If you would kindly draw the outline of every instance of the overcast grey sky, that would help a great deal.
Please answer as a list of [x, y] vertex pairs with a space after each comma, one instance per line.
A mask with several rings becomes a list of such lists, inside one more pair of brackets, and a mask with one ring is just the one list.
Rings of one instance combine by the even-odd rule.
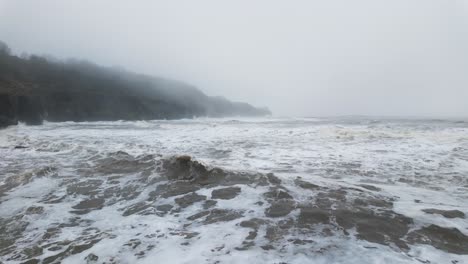
[[267, 106], [277, 115], [315, 116], [320, 115], [362, 115], [435, 116], [468, 116], [468, 0], [236, 0], [165, 0], [130, 1], [108, 0], [55, 0], [0, 0], [0, 39], [7, 43], [16, 53], [50, 54], [60, 58], [73, 57], [87, 59], [102, 65], [119, 65], [132, 71], [181, 80], [194, 85], [210, 95], [221, 95], [233, 100], [246, 101], [258, 106]]

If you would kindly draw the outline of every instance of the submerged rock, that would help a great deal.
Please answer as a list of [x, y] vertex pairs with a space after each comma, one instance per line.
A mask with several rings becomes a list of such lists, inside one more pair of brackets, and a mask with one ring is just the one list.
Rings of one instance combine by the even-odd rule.
[[72, 183], [67, 186], [67, 193], [70, 194], [74, 194], [90, 196], [98, 194], [100, 191], [99, 187], [103, 184], [102, 180], [91, 179], [89, 180], [83, 181], [75, 183]]
[[458, 210], [449, 210], [431, 209], [423, 209], [422, 211], [429, 214], [438, 214], [443, 216], [447, 218], [465, 218], [465, 214], [462, 212]]
[[270, 207], [265, 210], [265, 215], [268, 217], [282, 217], [288, 215], [291, 211], [295, 209], [295, 203], [292, 201], [287, 200], [284, 200], [280, 201], [276, 201], [272, 203]]
[[72, 207], [72, 208], [77, 209], [99, 209], [103, 207], [104, 203], [105, 200], [101, 198], [93, 198], [95, 199], [84, 200], [82, 201], [78, 204]]
[[264, 197], [270, 200], [276, 200], [287, 199], [289, 200], [294, 198], [285, 190], [277, 188], [271, 188], [269, 191], [263, 194]]
[[381, 191], [381, 189], [373, 185], [363, 184], [359, 185], [359, 186], [364, 188], [368, 190], [375, 191]]
[[192, 221], [203, 217], [210, 214], [210, 211], [203, 211], [198, 213], [197, 213], [188, 217], [187, 220], [191, 220]]
[[166, 198], [170, 197], [177, 196], [189, 193], [194, 192], [200, 189], [201, 188], [197, 185], [187, 181], [173, 181], [175, 182], [170, 182], [166, 184], [159, 185], [154, 192], [149, 195], [155, 197], [160, 196]]
[[86, 258], [85, 256], [86, 263], [89, 264], [97, 263], [97, 262], [99, 259], [100, 258], [96, 255], [92, 253], [90, 253]]
[[152, 212], [153, 206], [151, 203], [145, 202], [139, 202], [134, 204], [133, 204], [123, 209], [125, 209], [125, 210], [122, 215], [125, 216], [127, 216], [135, 214], [146, 214], [143, 212], [147, 212], [147, 211], [149, 208]]
[[251, 219], [240, 222], [242, 223], [238, 224], [242, 227], [256, 229], [256, 230], [260, 228], [259, 227], [268, 223], [270, 222], [264, 219], [258, 218], [253, 218]]
[[271, 184], [278, 185], [282, 183], [281, 179], [280, 179], [272, 173], [268, 173], [267, 175], [266, 173], [266, 178], [267, 176], [268, 180]]
[[319, 188], [319, 186], [306, 181], [299, 179], [294, 180], [295, 184], [304, 189], [314, 190]]
[[435, 225], [429, 225], [418, 230], [414, 231], [409, 234], [407, 239], [410, 243], [417, 244], [427, 244], [444, 251], [455, 254], [468, 254], [468, 237], [455, 228], [446, 228]]
[[339, 209], [332, 212], [332, 213], [335, 218], [337, 223], [342, 227], [347, 230], [355, 228], [357, 232], [357, 237], [368, 241], [380, 244], [389, 245], [392, 243], [404, 249], [408, 248], [406, 244], [402, 239], [408, 233], [410, 226], [413, 222], [412, 219], [402, 215], [394, 213], [393, 211], [387, 211], [379, 212], [368, 209], [364, 210], [346, 209]]
[[101, 159], [96, 162], [96, 166], [92, 170], [92, 172], [96, 172], [102, 174], [125, 174], [138, 173], [154, 169], [156, 164], [155, 161], [155, 157], [152, 155], [144, 155], [135, 157], [123, 151], [118, 151], [120, 152], [111, 153], [108, 157]]
[[40, 206], [32, 206], [28, 208], [25, 213], [26, 215], [30, 214], [28, 215], [35, 214], [42, 214], [44, 211], [44, 207]]
[[207, 197], [203, 195], [198, 195], [198, 194], [194, 192], [195, 193], [188, 194], [180, 198], [176, 198], [175, 201], [180, 207], [184, 208], [189, 206], [197, 202], [199, 202], [205, 200], [206, 200]]
[[227, 200], [235, 198], [241, 191], [241, 188], [239, 187], [227, 187], [229, 188], [225, 188], [214, 190], [212, 191], [211, 198], [214, 199], [222, 199]]
[[208, 209], [215, 206], [217, 203], [217, 201], [213, 200], [208, 200], [203, 204], [203, 208], [206, 209]]
[[71, 208], [76, 209], [76, 210], [70, 212], [77, 214], [85, 214], [93, 210], [98, 210], [103, 208], [105, 200], [102, 198], [91, 198], [93, 199], [89, 199], [81, 201], [81, 202]]
[[205, 224], [214, 224], [212, 223], [231, 221], [242, 217], [243, 216], [243, 212], [242, 211], [238, 211], [226, 209], [214, 209], [209, 212], [209, 213], [206, 218], [203, 222]]
[[164, 205], [160, 205], [156, 207], [157, 210], [165, 213], [169, 212], [174, 206], [169, 204], [162, 204]]
[[300, 213], [298, 219], [298, 226], [301, 228], [309, 228], [313, 226], [313, 225], [322, 224], [330, 224], [330, 218], [332, 215], [330, 212], [321, 208], [316, 207], [313, 205], [309, 205], [311, 206], [301, 206], [300, 211]]

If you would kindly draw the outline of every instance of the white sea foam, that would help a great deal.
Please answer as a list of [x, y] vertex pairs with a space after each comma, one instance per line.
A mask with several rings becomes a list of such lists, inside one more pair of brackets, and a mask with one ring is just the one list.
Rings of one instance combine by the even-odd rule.
[[[297, 176], [321, 186], [339, 186], [359, 188], [360, 184], [370, 184], [381, 189], [379, 195], [394, 198], [394, 211], [414, 220], [413, 229], [433, 224], [449, 228], [456, 228], [468, 236], [468, 220], [460, 218], [449, 219], [439, 215], [426, 214], [421, 209], [432, 208], [447, 210], [458, 210], [468, 215], [468, 124], [449, 121], [322, 119], [313, 118], [227, 119], [193, 119], [195, 120], [118, 122], [46, 123], [42, 126], [21, 126], [0, 131], [0, 185], [6, 184], [4, 179], [29, 172], [33, 174], [42, 168], [51, 167], [55, 169], [54, 173], [46, 173], [20, 184], [0, 197], [0, 218], [8, 218], [32, 206], [43, 206], [44, 214], [23, 216], [30, 222], [27, 228], [27, 236], [17, 240], [18, 247], [25, 248], [40, 240], [45, 230], [53, 223], [66, 223], [76, 215], [71, 212], [74, 206], [86, 197], [67, 193], [67, 184], [84, 180], [77, 171], [93, 163], [95, 159], [123, 150], [132, 155], [160, 154], [165, 157], [173, 155], [189, 155], [206, 164], [236, 171], [275, 173], [298, 200], [306, 201], [313, 191], [298, 188], [292, 183]], [[63, 263], [82, 263], [90, 253], [99, 255], [99, 262], [136, 263], [269, 263], [419, 263], [424, 260], [433, 263], [468, 263], [468, 256], [450, 254], [426, 245], [413, 245], [406, 253], [387, 246], [372, 243], [352, 237], [333, 236], [325, 237], [318, 235], [311, 237], [313, 244], [304, 246], [291, 245], [280, 250], [265, 251], [258, 246], [248, 250], [235, 250], [250, 232], [235, 225], [244, 220], [263, 216], [266, 206], [257, 206], [258, 197], [268, 189], [261, 187], [241, 186], [242, 194], [231, 200], [219, 200], [217, 206], [224, 209], [245, 210], [244, 216], [236, 220], [208, 225], [194, 224], [184, 229], [185, 219], [200, 210], [201, 204], [195, 204], [176, 215], [157, 216], [153, 214], [122, 216], [122, 209], [138, 202], [144, 202], [157, 184], [152, 184], [132, 201], [121, 200], [114, 203], [107, 201], [104, 207], [80, 216], [85, 222], [65, 228], [55, 237], [55, 241], [74, 240], [83, 235], [83, 230], [100, 230], [109, 234], [89, 249], [65, 258]], [[187, 229], [200, 234], [187, 240], [183, 235], [167, 235]], [[41, 200], [48, 195], [66, 198], [56, 203], [45, 203]], [[130, 185], [135, 179], [135, 173], [121, 178], [121, 186]], [[135, 251], [131, 246], [122, 246], [136, 238], [140, 243]], [[260, 234], [255, 243], [260, 245], [269, 242]], [[213, 189], [201, 189], [197, 194], [209, 196]], [[158, 204], [173, 203], [173, 198], [159, 200]], [[150, 246], [142, 258], [135, 254], [139, 249], [144, 251]], [[57, 253], [45, 250], [41, 259]], [[86, 179], [101, 180], [99, 175], [89, 175]], [[13, 258], [4, 263], [21, 263]], [[14, 149], [20, 145], [27, 149]], [[105, 189], [107, 182], [99, 188]]]

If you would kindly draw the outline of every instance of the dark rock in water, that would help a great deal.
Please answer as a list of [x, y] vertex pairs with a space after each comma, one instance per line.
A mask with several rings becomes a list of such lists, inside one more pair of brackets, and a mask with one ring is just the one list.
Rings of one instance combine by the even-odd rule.
[[448, 210], [430, 209], [423, 209], [422, 211], [429, 214], [439, 214], [447, 218], [465, 218], [465, 214], [462, 212], [458, 210]]
[[256, 238], [258, 233], [257, 231], [250, 231], [248, 237], [247, 235], [246, 240], [252, 240]]
[[211, 224], [219, 222], [225, 222], [234, 220], [242, 217], [243, 213], [239, 211], [230, 210], [226, 209], [212, 209], [209, 214], [203, 222], [205, 224]]
[[167, 204], [163, 204], [165, 205], [160, 205], [156, 207], [157, 210], [163, 212], [167, 213], [168, 212], [173, 208], [173, 205]]
[[220, 183], [223, 185], [230, 185], [243, 184], [253, 186], [265, 186], [269, 185], [268, 180], [266, 176], [262, 174], [255, 174], [235, 173], [227, 173], [223, 181]]
[[345, 229], [349, 229], [356, 228], [358, 238], [372, 242], [387, 245], [393, 243], [402, 248], [406, 249], [407, 245], [402, 239], [408, 232], [410, 226], [413, 222], [411, 218], [395, 213], [391, 211], [377, 212], [367, 209], [356, 210], [350, 209], [339, 209], [333, 212], [334, 215], [338, 224]]
[[[316, 199], [321, 202], [330, 203], [334, 203], [332, 202], [339, 203], [347, 203], [347, 197], [348, 191], [342, 188], [338, 188], [340, 189], [325, 189], [316, 195]], [[325, 206], [325, 205], [321, 205], [321, 206]], [[326, 205], [326, 206], [330, 206], [328, 205]]]
[[294, 198], [289, 194], [289, 193], [284, 190], [277, 188], [271, 188], [269, 191], [263, 194], [264, 197], [271, 200], [292, 199]]
[[330, 222], [331, 213], [328, 211], [321, 208], [316, 207], [312, 206], [301, 206], [300, 211], [300, 213], [298, 219], [298, 226], [302, 228], [306, 228], [309, 227], [309, 229], [312, 225], [321, 224], [329, 224]]
[[[198, 183], [202, 184], [210, 178], [210, 173], [206, 167], [202, 164], [197, 161], [193, 161], [190, 156], [183, 155], [185, 156], [179, 156], [163, 161], [163, 167], [165, 176], [170, 180], [178, 180], [195, 181]], [[210, 181], [206, 182], [207, 185]]]
[[152, 204], [151, 203], [143, 202], [139, 202], [137, 203], [127, 207], [123, 214], [121, 215], [126, 216], [127, 216], [135, 214], [140, 214], [148, 209], [153, 208]]
[[43, 176], [50, 175], [56, 173], [58, 169], [55, 167], [50, 166], [46, 166], [39, 169], [35, 170], [35, 175], [40, 177]]
[[67, 194], [76, 194], [90, 196], [98, 194], [100, 190], [99, 189], [103, 182], [102, 180], [96, 180], [92, 179], [90, 180], [85, 181], [69, 184], [67, 187]]
[[362, 207], [367, 207], [372, 206], [385, 208], [392, 208], [393, 206], [393, 202], [381, 199], [378, 199], [374, 197], [366, 197], [364, 198], [356, 198], [353, 203], [354, 203], [354, 205]]
[[134, 249], [138, 247], [140, 244], [141, 246], [141, 240], [139, 239], [131, 239], [124, 244], [123, 245], [130, 248]]
[[11, 190], [21, 185], [21, 184], [25, 184], [29, 183], [32, 179], [34, 175], [33, 173], [29, 172], [22, 174], [18, 174], [6, 177], [2, 179], [3, 183], [0, 187], [0, 197], [4, 196], [5, 195]]
[[166, 184], [160, 185], [157, 187], [155, 192], [150, 194], [150, 196], [156, 196], [161, 195], [161, 197], [166, 198], [194, 192], [200, 189], [201, 188], [197, 185], [187, 181], [176, 181], [174, 182], [170, 182]]
[[241, 191], [241, 188], [237, 187], [227, 187], [229, 188], [225, 188], [214, 190], [212, 192], [212, 199], [222, 199], [227, 200], [235, 198]]
[[13, 148], [15, 149], [25, 149], [29, 148], [26, 146], [18, 145]]
[[241, 251], [247, 250], [253, 247], [256, 244], [252, 241], [243, 241], [242, 245], [238, 247], [235, 247], [236, 250]]
[[291, 242], [296, 245], [304, 245], [314, 243], [314, 241], [312, 240], [296, 239], [289, 239], [288, 242]]
[[214, 207], [217, 203], [217, 201], [213, 200], [208, 200], [203, 204], [203, 208], [206, 209], [208, 209]]
[[120, 189], [116, 189], [116, 192], [114, 193], [111, 192], [114, 197], [118, 197], [120, 201], [121, 200], [132, 200], [139, 196], [141, 192], [138, 188], [138, 186], [137, 185], [129, 184]]
[[189, 206], [197, 202], [199, 202], [205, 200], [206, 200], [207, 197], [203, 195], [199, 195], [196, 193], [190, 193], [192, 194], [188, 194], [180, 198], [176, 198], [175, 201], [180, 207], [184, 208]]
[[102, 208], [105, 200], [101, 198], [93, 198], [95, 199], [84, 200], [82, 201], [78, 204], [72, 207], [72, 208], [77, 209], [98, 209]]
[[[179, 236], [179, 245], [194, 245], [198, 242], [208, 239], [204, 225], [216, 225], [215, 229], [226, 228], [225, 240], [241, 235], [245, 239], [239, 244], [222, 245], [219, 241], [213, 244], [219, 254], [229, 254], [234, 250], [278, 250], [274, 254], [310, 252], [314, 256], [338, 247], [334, 243], [350, 236], [370, 242], [389, 246], [403, 254], [409, 250], [408, 245], [426, 244], [454, 254], [468, 254], [468, 237], [461, 230], [432, 225], [410, 232], [410, 227], [414, 229], [413, 220], [394, 211], [393, 206], [394, 197], [388, 197], [362, 186], [349, 188], [347, 182], [339, 182], [335, 185], [318, 186], [299, 179], [294, 182], [303, 190], [292, 186], [282, 185], [280, 180], [272, 175], [265, 174], [239, 173], [208, 167], [188, 156], [160, 160], [149, 155], [135, 157], [123, 152], [110, 153], [105, 159], [92, 159], [88, 168], [93, 169], [92, 161], [103, 175], [84, 176], [71, 179], [65, 178], [59, 192], [52, 192], [39, 198], [36, 206], [27, 206], [14, 218], [0, 218], [0, 256], [16, 262], [27, 261], [45, 263], [65, 262], [67, 257], [81, 252], [79, 259], [85, 263], [100, 263], [114, 260], [95, 256], [92, 246], [101, 239], [119, 237], [112, 229], [98, 230], [102, 225], [96, 225], [93, 218], [82, 216], [68, 217], [59, 223], [52, 221], [37, 235], [38, 241], [28, 241], [28, 221], [47, 216], [47, 212], [56, 205], [44, 205], [65, 200], [66, 204], [73, 198], [79, 199], [73, 207], [73, 214], [85, 214], [101, 208], [105, 205], [115, 207], [124, 216], [145, 214], [144, 221], [138, 221], [140, 217], [129, 217], [136, 220], [129, 224], [133, 234], [130, 240], [114, 239], [113, 245], [122, 247], [118, 252], [127, 252], [138, 258], [148, 257], [147, 251], [157, 247], [171, 236]], [[8, 192], [14, 186], [27, 182], [31, 183], [35, 177], [47, 176], [58, 171], [52, 167], [41, 166], [26, 173], [8, 176], [0, 187], [0, 191]], [[219, 208], [224, 204], [231, 206], [232, 202], [213, 199], [232, 199], [241, 195], [249, 191], [249, 203], [238, 205], [241, 209]], [[427, 213], [435, 213], [450, 217], [461, 217], [463, 212], [454, 210], [423, 209]], [[146, 220], [163, 221], [176, 221], [176, 225], [162, 225], [156, 230]], [[142, 177], [137, 171], [141, 168], [156, 172], [150, 179]], [[67, 229], [83, 231], [73, 238], [66, 235]], [[211, 191], [210, 200], [203, 194]], [[125, 171], [131, 171], [129, 178], [125, 177]], [[149, 197], [141, 197], [149, 192]]]
[[239, 225], [242, 227], [246, 228], [259, 229], [259, 227], [268, 223], [268, 221], [264, 219], [256, 218], [251, 218], [253, 219], [242, 221]]
[[78, 254], [92, 247], [102, 239], [98, 238], [96, 239], [89, 240], [85, 241], [81, 241], [78, 245], [78, 243], [74, 243], [70, 245], [63, 251], [55, 255], [50, 256], [45, 258], [42, 263], [48, 264], [53, 263], [60, 263], [60, 260], [72, 255]]
[[276, 201], [272, 203], [270, 207], [265, 210], [265, 215], [268, 217], [280, 217], [288, 215], [291, 211], [295, 209], [295, 203], [292, 201], [286, 200], [282, 200], [284, 201]]
[[188, 217], [187, 220], [191, 220], [192, 221], [203, 217], [210, 214], [210, 211], [203, 211], [201, 212], [200, 212]]
[[163, 160], [161, 173], [172, 181], [181, 181], [192, 184], [194, 186], [198, 186], [198, 188], [205, 187], [212, 187], [221, 185], [224, 186], [230, 186], [238, 184], [241, 184], [257, 186], [268, 186], [268, 178], [262, 174], [251, 174], [228, 172], [218, 168], [209, 168], [201, 163], [192, 159], [190, 156], [178, 156]]
[[468, 237], [455, 228], [446, 228], [435, 225], [431, 225], [409, 233], [407, 239], [409, 243], [416, 244], [427, 244], [432, 246], [443, 251], [455, 254], [468, 254]]
[[290, 231], [290, 229], [293, 227], [294, 221], [291, 219], [280, 220], [276, 225], [271, 225], [267, 227], [265, 237], [266, 238], [271, 242], [279, 241], [283, 239]]
[[266, 251], [273, 250], [276, 248], [272, 245], [268, 244], [266, 245], [261, 246], [262, 249]]
[[319, 188], [321, 186], [316, 185], [306, 181], [299, 179], [294, 180], [295, 184], [304, 189], [314, 190]]
[[93, 210], [98, 210], [103, 208], [105, 200], [102, 198], [94, 198], [90, 199], [84, 200], [71, 208], [76, 209], [75, 211], [71, 211], [72, 213], [79, 214], [85, 214]]
[[360, 185], [359, 186], [372, 191], [381, 191], [381, 189], [377, 187], [372, 185], [362, 184]]
[[198, 236], [201, 233], [195, 232], [184, 232], [183, 235], [184, 235], [184, 239], [191, 239]]
[[35, 214], [42, 214], [44, 212], [44, 208], [41, 206], [32, 206], [28, 208], [25, 213], [26, 215]]
[[89, 254], [89, 255], [85, 257], [85, 259], [87, 263], [88, 264], [96, 263], [99, 259], [99, 257], [92, 253]]
[[273, 173], [269, 173], [265, 175], [267, 176], [269, 182], [272, 184], [277, 185], [281, 184], [282, 181], [276, 176]]
[[40, 260], [38, 259], [30, 259], [26, 261], [21, 263], [22, 264], [36, 264], [40, 263]]
[[25, 248], [22, 253], [28, 258], [32, 258], [40, 255], [43, 254], [43, 248], [42, 248], [38, 246], [32, 246], [34, 247]]
[[110, 156], [103, 159], [98, 160], [95, 168], [93, 168], [93, 172], [104, 174], [124, 174], [137, 173], [151, 169], [155, 167], [155, 160], [153, 155], [144, 155], [135, 157], [128, 154], [124, 152], [118, 152], [108, 155]]
[[23, 232], [25, 231], [29, 224], [29, 222], [24, 221], [22, 215], [9, 218], [0, 218], [0, 255], [8, 254], [15, 250], [15, 242], [23, 236]]

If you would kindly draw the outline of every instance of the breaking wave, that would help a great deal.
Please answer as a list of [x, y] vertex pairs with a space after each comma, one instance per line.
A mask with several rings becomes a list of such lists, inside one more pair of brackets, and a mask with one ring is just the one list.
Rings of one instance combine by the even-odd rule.
[[412, 126], [405, 122], [385, 121], [362, 123], [316, 120], [239, 122], [206, 119], [193, 122], [152, 121], [146, 122], [48, 123], [40, 127], [20, 127], [1, 131], [0, 188], [0, 259], [7, 263], [151, 263], [158, 262], [181, 263], [242, 263], [246, 262], [275, 263], [303, 263], [312, 260], [317, 263], [418, 263], [422, 262], [447, 263], [462, 263], [468, 261], [467, 181], [468, 163], [468, 128], [464, 124], [433, 121]]

